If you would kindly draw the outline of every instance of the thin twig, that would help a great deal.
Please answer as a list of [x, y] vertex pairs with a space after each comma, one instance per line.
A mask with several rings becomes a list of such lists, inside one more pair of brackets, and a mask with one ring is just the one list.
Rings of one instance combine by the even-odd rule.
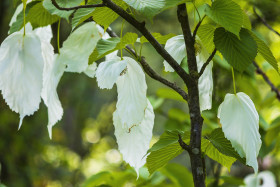
[[256, 71], [257, 74], [261, 75], [267, 84], [271, 87], [271, 91], [276, 93], [276, 97], [280, 102], [280, 92], [274, 84], [273, 84], [265, 73], [259, 66], [255, 61], [253, 61], [253, 65], [257, 68]]
[[198, 23], [195, 28], [193, 34], [193, 38], [195, 39], [197, 32], [199, 28], [205, 17], [205, 15]]
[[155, 48], [159, 55], [161, 55], [169, 64], [182, 79], [187, 85], [187, 82], [191, 81], [190, 77], [188, 74], [177, 62], [164, 48], [154, 37], [148, 30], [145, 25], [145, 22], [140, 22], [138, 21], [132, 16], [123, 9], [110, 0], [103, 0], [104, 5], [114, 11], [116, 13], [123, 18], [134, 27], [149, 41], [151, 45]]
[[[162, 77], [154, 71], [146, 61], [144, 57], [138, 57], [135, 51], [131, 47], [127, 46], [126, 45], [126, 50], [128, 50], [134, 57], [138, 58], [138, 59], [144, 70], [150, 77], [173, 89], [174, 90], [182, 96], [184, 100], [188, 101], [188, 96], [186, 92], [176, 85], [176, 83], [173, 83], [169, 81]], [[112, 30], [109, 28], [105, 31], [112, 37], [118, 37], [116, 33]]]
[[179, 140], [178, 138], [179, 145], [180, 143], [181, 148], [189, 152], [190, 154], [191, 152], [191, 147], [185, 143], [182, 139], [181, 135], [179, 134], [178, 133]]
[[64, 10], [68, 11], [75, 10], [83, 8], [91, 8], [102, 7], [106, 6], [102, 3], [100, 4], [84, 5], [78, 6], [66, 8], [64, 7], [60, 7], [56, 1], [57, 0], [51, 0], [53, 5], [58, 9], [60, 10]]
[[257, 13], [255, 7], [253, 7], [253, 10], [256, 15], [267, 28], [276, 34], [280, 37], [280, 33], [275, 30], [268, 24], [266, 20], [259, 15]]
[[216, 53], [217, 49], [216, 51], [216, 47], [214, 50], [207, 60], [203, 65], [199, 73], [199, 77], [202, 76], [202, 75], [204, 72], [206, 68], [214, 57]]

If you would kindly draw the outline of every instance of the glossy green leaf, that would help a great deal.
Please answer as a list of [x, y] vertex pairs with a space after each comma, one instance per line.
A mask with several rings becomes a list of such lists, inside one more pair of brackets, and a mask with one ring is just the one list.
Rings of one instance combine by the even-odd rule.
[[92, 15], [94, 10], [93, 8], [82, 8], [84, 9], [79, 9], [75, 12], [73, 17], [72, 20], [72, 29], [74, 29], [79, 25], [89, 18], [93, 16]]
[[[167, 41], [169, 39], [177, 35], [171, 33], [166, 35], [162, 35], [159, 33], [152, 33], [153, 37], [161, 44], [165, 44]], [[140, 39], [140, 43], [147, 43], [148, 41], [143, 35]]]
[[[23, 28], [24, 17], [23, 16], [23, 11], [21, 11], [18, 15], [15, 22], [14, 22], [10, 28], [9, 33], [11, 34], [18, 31], [22, 28]], [[35, 2], [28, 3], [26, 7], [25, 14], [26, 12], [26, 16], [28, 16], [29, 10], [38, 3], [40, 2], [36, 1], [33, 1]]]
[[[179, 144], [178, 141], [178, 136], [179, 132], [173, 131], [172, 132], [168, 131], [167, 131], [160, 137], [159, 141], [154, 144], [151, 149], [148, 150], [148, 153], [150, 153], [147, 158], [147, 166], [150, 173], [151, 174], [168, 163], [171, 160], [179, 155], [183, 152], [183, 150]], [[189, 142], [189, 135], [190, 134], [186, 133], [182, 135], [183, 140], [187, 143]]]
[[[43, 5], [52, 15], [56, 15], [62, 18], [64, 18], [68, 20], [70, 15], [74, 12], [74, 10], [68, 11], [64, 10], [60, 10], [58, 9], [53, 5], [51, 0], [44, 0]], [[83, 1], [81, 0], [56, 0], [57, 4], [61, 7], [67, 8], [77, 6]]]
[[215, 47], [213, 40], [214, 38], [214, 34], [216, 27], [210, 24], [203, 24], [205, 25], [201, 25], [198, 30], [197, 34], [203, 45], [206, 49], [209, 52], [207, 53], [212, 53]]
[[59, 17], [55, 15], [51, 15], [43, 6], [42, 2], [33, 6], [30, 10], [27, 17], [27, 21], [29, 21], [33, 27], [33, 28], [46, 26], [58, 21], [59, 19]]
[[188, 186], [189, 187], [193, 187], [193, 178], [191, 172], [185, 167], [179, 164], [175, 163], [170, 163], [165, 166], [165, 167], [160, 170], [160, 172], [169, 178], [176, 186], [180, 187], [184, 187]]
[[237, 36], [239, 36], [239, 32], [243, 24], [243, 12], [239, 5], [233, 1], [231, 0], [216, 0], [213, 2], [211, 7], [207, 6], [205, 10], [206, 15], [210, 17], [213, 21], [225, 28], [227, 30], [233, 33]]
[[250, 32], [251, 36], [253, 37], [257, 44], [258, 48], [258, 53], [260, 53], [267, 62], [278, 72], [279, 72], [279, 65], [273, 54], [270, 49], [264, 41], [255, 34], [252, 32]]
[[216, 29], [216, 30], [214, 34], [214, 42], [216, 47], [218, 51], [220, 51], [229, 64], [233, 66], [233, 68], [241, 72], [243, 72], [252, 62], [253, 61], [257, 54], [257, 45], [254, 39], [253, 38], [250, 34], [248, 30], [242, 28], [240, 32], [240, 41], [237, 36], [232, 33], [227, 31], [223, 28], [219, 27], [221, 28]]

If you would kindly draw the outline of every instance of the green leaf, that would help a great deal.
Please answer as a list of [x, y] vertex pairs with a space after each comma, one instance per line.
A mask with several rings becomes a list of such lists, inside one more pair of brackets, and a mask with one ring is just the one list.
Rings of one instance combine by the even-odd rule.
[[165, 4], [165, 0], [156, 0], [158, 1], [150, 0], [124, 0], [125, 2], [136, 10], [141, 14], [148, 18], [151, 18], [160, 12], [160, 10], [164, 8]]
[[159, 90], [158, 88], [156, 95], [157, 93], [157, 96], [162, 98], [175, 100], [177, 101], [186, 102], [182, 97], [182, 96], [173, 90], [169, 88], [160, 88]]
[[[14, 22], [10, 28], [9, 33], [11, 34], [20, 30], [23, 26], [24, 19], [23, 12], [22, 10], [18, 15], [15, 22]], [[25, 12], [26, 14], [27, 17], [28, 15], [28, 14], [31, 8], [37, 4], [38, 3], [39, 3], [38, 1], [34, 1], [32, 2], [27, 4]]]
[[279, 72], [279, 68], [278, 63], [270, 49], [262, 39], [257, 36], [257, 35], [252, 32], [250, 32], [251, 36], [253, 37], [257, 44], [258, 48], [258, 53], [260, 53], [267, 62], [278, 72]]
[[82, 9], [78, 9], [74, 14], [74, 15], [72, 19], [72, 30], [76, 28], [79, 25], [89, 18], [93, 16], [92, 15], [94, 10], [93, 8], [84, 8]]
[[236, 158], [231, 157], [224, 154], [219, 151], [210, 141], [203, 139], [202, 142], [201, 148], [204, 153], [210, 158], [216, 161], [222, 165], [228, 168], [229, 172], [232, 165], [236, 160]]
[[201, 25], [198, 30], [197, 34], [203, 45], [209, 53], [212, 53], [215, 47], [213, 40], [214, 38], [214, 34], [216, 27], [210, 24], [203, 24], [205, 25]]
[[183, 122], [187, 120], [188, 120], [189, 115], [185, 112], [180, 109], [174, 108], [173, 108], [169, 110], [168, 113], [168, 117], [172, 119], [175, 119], [182, 123]]
[[270, 126], [267, 130], [265, 137], [265, 141], [266, 145], [270, 145], [273, 141], [275, 141], [278, 136], [279, 136], [280, 130], [280, 117], [279, 117], [274, 120], [272, 122]]
[[[106, 7], [99, 7], [101, 8], [96, 8], [91, 14], [94, 21], [98, 24], [104, 26], [104, 30], [106, 30], [110, 25], [112, 23], [119, 17], [119, 15], [110, 9]], [[113, 0], [113, 2], [123, 9], [126, 10], [128, 8], [127, 4], [122, 1], [117, 0]]]
[[242, 10], [243, 14], [243, 26], [242, 24], [243, 28], [245, 28], [249, 30], [251, 30], [252, 26], [251, 28], [251, 23], [249, 18], [247, 14], [243, 11]]
[[210, 8], [208, 5], [205, 10], [206, 15], [210, 17], [213, 21], [225, 28], [227, 30], [233, 33], [237, 36], [239, 36], [239, 33], [241, 28], [243, 24], [243, 12], [239, 5], [233, 1], [231, 0], [215, 0]]
[[34, 28], [39, 27], [43, 27], [55, 23], [53, 22], [57, 22], [59, 19], [59, 17], [55, 15], [51, 15], [43, 6], [42, 2], [33, 6], [30, 10], [27, 16], [27, 21], [29, 21], [33, 27]]
[[213, 130], [210, 136], [206, 138], [213, 144], [213, 145], [217, 150], [223, 154], [228, 156], [231, 157], [235, 158], [244, 164], [246, 164], [246, 160], [245, 158], [241, 158], [240, 156], [235, 150], [232, 146], [231, 142], [227, 139], [225, 137], [223, 132], [221, 128], [216, 128], [218, 129]]
[[117, 50], [120, 50], [126, 47], [126, 45], [133, 44], [135, 43], [138, 37], [139, 36], [135, 33], [132, 33], [128, 32], [121, 38], [123, 39], [117, 38], [116, 38], [102, 39], [98, 41], [97, 46], [91, 55], [90, 54], [89, 63], [90, 63], [94, 62]]
[[[158, 142], [153, 145], [151, 149], [148, 150], [148, 153], [150, 153], [147, 158], [147, 166], [150, 174], [154, 173], [157, 170], [165, 165], [171, 160], [179, 155], [183, 152], [183, 150], [179, 144], [178, 141], [178, 134], [181, 132], [171, 131], [167, 131], [161, 136]], [[182, 138], [187, 144], [189, 141], [189, 135], [188, 133], [184, 133], [183, 135], [182, 133]]]
[[[171, 33], [167, 35], [162, 35], [159, 33], [152, 33], [153, 37], [161, 44], [165, 44], [167, 41], [169, 39], [177, 35]], [[148, 41], [143, 35], [140, 39], [140, 43], [147, 43]]]
[[187, 170], [187, 168], [179, 164], [175, 163], [170, 163], [165, 166], [165, 167], [160, 170], [160, 172], [170, 179], [176, 186], [180, 187], [184, 187], [188, 186], [189, 187], [193, 187], [193, 178], [191, 172]]
[[118, 43], [120, 43], [120, 38], [113, 37], [115, 38], [104, 39], [100, 39], [98, 42], [96, 47], [92, 53], [89, 58], [89, 64], [96, 61], [115, 51], [117, 48]]
[[[69, 11], [64, 10], [60, 10], [58, 9], [53, 5], [51, 0], [44, 0], [43, 5], [47, 11], [48, 10], [52, 15], [56, 15], [67, 20], [68, 20], [70, 15], [74, 12], [73, 10]], [[81, 0], [56, 0], [57, 3], [60, 7], [67, 8], [75, 6], [77, 6], [83, 1]]]
[[248, 30], [242, 28], [240, 32], [240, 39], [239, 41], [238, 37], [230, 32], [226, 31], [225, 29], [220, 27], [220, 28], [216, 29], [215, 33], [214, 34], [214, 42], [216, 47], [222, 54], [229, 64], [231, 65], [237, 70], [241, 72], [245, 70], [252, 62], [256, 56], [257, 54], [257, 45], [255, 41], [248, 31]]

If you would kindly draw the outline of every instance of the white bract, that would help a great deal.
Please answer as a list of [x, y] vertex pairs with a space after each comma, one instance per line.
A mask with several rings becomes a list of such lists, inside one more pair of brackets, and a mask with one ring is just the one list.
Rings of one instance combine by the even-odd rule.
[[101, 38], [99, 34], [98, 29], [95, 23], [90, 22], [83, 25], [73, 32], [67, 39], [63, 44], [63, 46], [60, 51], [60, 55], [61, 61], [67, 65], [66, 71], [71, 72], [83, 73], [88, 67], [88, 59], [90, 55], [96, 46], [97, 42]]
[[220, 106], [218, 112], [218, 118], [220, 118], [220, 122], [222, 125], [222, 129], [224, 133], [226, 138], [231, 141], [232, 145], [240, 155], [242, 157], [246, 157], [246, 164], [253, 167], [256, 174], [258, 171], [258, 166], [257, 157], [262, 143], [260, 138], [259, 129], [259, 116], [251, 99], [244, 93], [240, 92], [236, 94], [227, 94], [224, 101]]
[[116, 84], [117, 84], [118, 98], [116, 107], [119, 113], [123, 127], [129, 129], [136, 125], [139, 125], [144, 117], [144, 112], [147, 106], [146, 91], [147, 93], [147, 86], [144, 73], [139, 64], [133, 59], [128, 57], [124, 57], [124, 60], [127, 64], [127, 71], [123, 75], [118, 78]]
[[[183, 35], [180, 35], [173, 37], [168, 40], [167, 41], [165, 47], [166, 51], [176, 60], [176, 62], [180, 65], [182, 61], [187, 55], [186, 51], [185, 42]], [[164, 61], [165, 71], [170, 72], [174, 72], [174, 69], [169, 65], [167, 61]]]
[[102, 89], [106, 88], [107, 89], [112, 89], [113, 86], [116, 82], [120, 75], [124, 70], [127, 66], [127, 62], [125, 60], [121, 60], [121, 58], [114, 58], [116, 59], [111, 59], [107, 61], [103, 62], [99, 65], [97, 70], [96, 75], [98, 86]]
[[4, 98], [6, 102], [12, 110], [20, 114], [20, 122], [19, 127], [21, 126], [23, 118], [26, 116], [31, 115], [38, 110], [41, 99], [41, 93], [43, 78], [43, 71], [44, 61], [42, 56], [41, 45], [40, 39], [35, 34], [27, 33], [24, 37], [21, 32], [15, 32], [6, 38], [1, 45], [0, 50], [0, 88], [2, 92]]
[[55, 55], [53, 60], [51, 61], [47, 61], [47, 64], [45, 64], [44, 75], [43, 87], [42, 92], [42, 97], [45, 103], [48, 108], [48, 130], [50, 138], [52, 137], [52, 127], [60, 120], [61, 120], [63, 113], [63, 109], [60, 102], [56, 89], [59, 82], [65, 70], [65, 66], [61, 60], [60, 62], [60, 57], [59, 55]]
[[116, 110], [114, 113], [113, 118], [115, 129], [115, 134], [120, 152], [122, 153], [124, 161], [130, 164], [130, 166], [134, 167], [137, 173], [137, 176], [139, 176], [139, 169], [146, 163], [146, 159], [147, 155], [146, 154], [149, 148], [150, 142], [152, 138], [152, 134], [154, 122], [154, 114], [153, 109], [151, 103], [147, 100], [148, 105], [146, 109], [144, 118], [140, 124], [134, 127], [129, 130], [127, 128], [123, 128], [122, 121], [121, 123], [120, 115], [121, 111]]
[[[211, 61], [200, 78], [199, 79], [198, 88], [199, 86], [200, 111], [201, 110], [202, 111], [206, 110], [210, 110], [212, 107], [212, 101], [213, 83], [212, 72], [213, 62]], [[166, 43], [165, 48], [176, 61], [179, 65], [180, 65], [182, 61], [187, 55], [186, 51], [185, 42], [183, 35], [179, 35], [169, 39]], [[203, 65], [207, 60], [209, 56], [209, 55], [206, 49], [202, 46], [202, 50], [201, 51], [196, 57], [198, 69], [198, 71], [200, 71]], [[165, 71], [170, 72], [174, 72], [174, 69], [165, 61], [164, 60]], [[198, 37], [196, 41], [199, 41]]]
[[245, 177], [244, 181], [245, 185], [240, 187], [275, 187], [277, 186], [275, 177], [273, 173], [269, 171], [264, 171], [257, 174], [251, 174]]

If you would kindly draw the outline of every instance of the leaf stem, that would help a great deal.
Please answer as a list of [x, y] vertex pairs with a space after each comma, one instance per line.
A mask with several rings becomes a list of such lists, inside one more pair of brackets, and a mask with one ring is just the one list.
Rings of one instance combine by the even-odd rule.
[[[124, 21], [125, 21], [123, 18], [122, 24], [120, 37], [121, 41], [121, 46], [122, 44], [123, 35]], [[121, 60], [123, 60], [123, 49], [121, 49]]]
[[234, 70], [232, 66], [231, 70], [232, 68], [232, 75], [233, 81], [234, 93], [236, 96], [236, 90], [235, 79]]
[[23, 1], [23, 14], [24, 14], [23, 18], [24, 16], [23, 20], [24, 28], [24, 32], [23, 36], [25, 36], [26, 32], [26, 26], [25, 28], [26, 20], [26, 1]]
[[57, 35], [57, 42], [58, 54], [60, 54], [60, 29], [61, 21], [61, 17], [58, 22]]

